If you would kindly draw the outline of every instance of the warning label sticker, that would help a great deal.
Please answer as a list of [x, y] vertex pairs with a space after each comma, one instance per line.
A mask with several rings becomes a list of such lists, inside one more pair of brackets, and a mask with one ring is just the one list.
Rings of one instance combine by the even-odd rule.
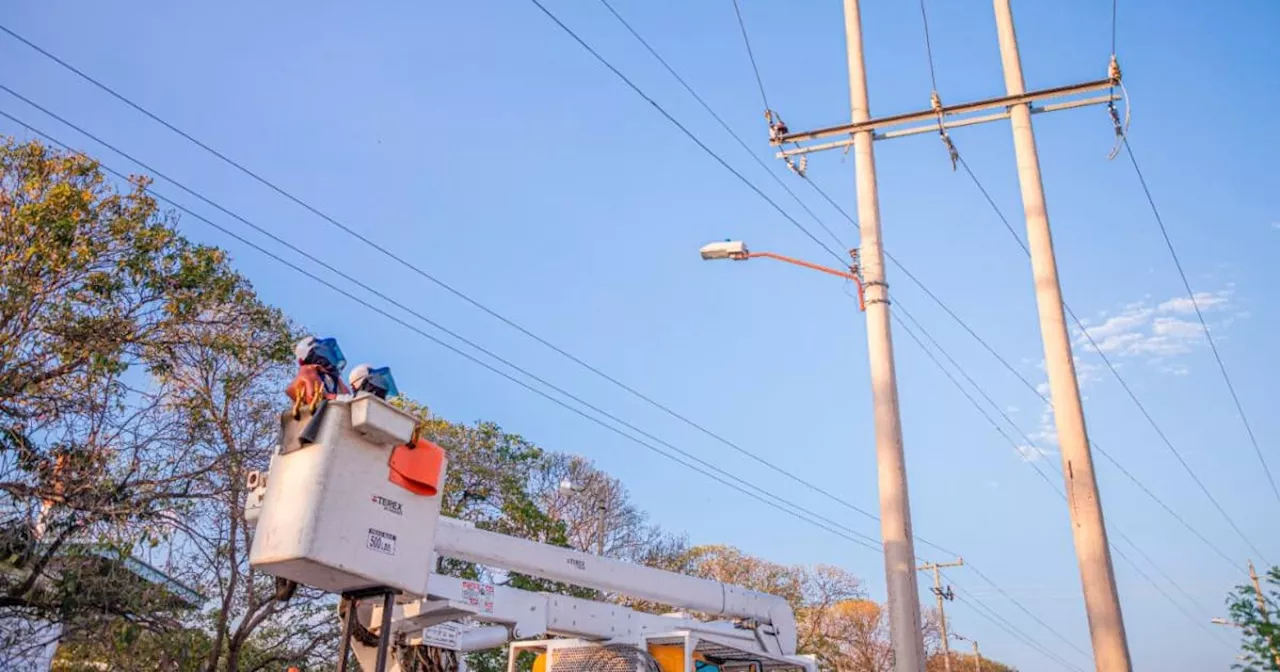
[[390, 555], [395, 555], [396, 543], [396, 536], [390, 533], [379, 530], [373, 528], [369, 528], [367, 546], [369, 549]]
[[449, 650], [458, 650], [460, 636], [471, 628], [461, 623], [455, 622], [446, 622], [423, 629], [421, 637], [423, 644]]
[[492, 584], [470, 581], [462, 581], [462, 601], [475, 607], [482, 613], [492, 613], [494, 606], [494, 588]]

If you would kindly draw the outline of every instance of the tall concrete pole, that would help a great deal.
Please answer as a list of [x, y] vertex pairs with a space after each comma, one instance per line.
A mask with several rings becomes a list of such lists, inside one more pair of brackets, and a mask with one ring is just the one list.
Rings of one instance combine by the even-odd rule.
[[[890, 324], [889, 296], [885, 279], [872, 132], [854, 133], [857, 209], [861, 230], [860, 256], [865, 289], [866, 319], [872, 393], [883, 549], [885, 558], [890, 630], [896, 672], [923, 672], [925, 663], [906, 472]], [[870, 114], [858, 0], [844, 0], [852, 121], [857, 123], [869, 120]]]
[[[1130, 672], [1131, 663], [1098, 489], [1087, 434], [1064, 309], [1028, 103], [1010, 107], [1017, 167], [1024, 209], [1045, 359], [1062, 459], [1075, 548], [1078, 557], [1096, 667], [1099, 672]], [[994, 0], [1000, 50], [1007, 93], [1011, 95], [1026, 93], [1009, 0]]]
[[976, 672], [982, 672], [982, 660], [981, 655], [979, 649], [979, 644], [975, 639], [973, 642], [974, 655], [975, 655]]

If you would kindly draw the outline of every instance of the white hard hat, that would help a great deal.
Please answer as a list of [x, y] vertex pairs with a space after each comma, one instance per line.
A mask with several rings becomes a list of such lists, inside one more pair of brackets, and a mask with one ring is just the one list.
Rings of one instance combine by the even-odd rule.
[[367, 376], [371, 368], [371, 364], [363, 363], [353, 368], [350, 373], [348, 378], [348, 382], [352, 390], [356, 390]]
[[314, 336], [307, 336], [296, 343], [294, 352], [296, 358], [299, 362], [306, 360], [306, 359], [317, 340]]

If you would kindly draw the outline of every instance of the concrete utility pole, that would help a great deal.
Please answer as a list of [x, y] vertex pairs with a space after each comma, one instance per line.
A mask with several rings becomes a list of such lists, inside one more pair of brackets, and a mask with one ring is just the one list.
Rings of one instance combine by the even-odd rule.
[[936, 597], [940, 623], [940, 632], [944, 658], [944, 666], [945, 672], [952, 672], [948, 633], [944, 605], [944, 601], [953, 600], [954, 594], [949, 585], [944, 592], [941, 583], [940, 569], [944, 568], [964, 566], [963, 558], [958, 558], [956, 562], [946, 563], [926, 563], [918, 567], [919, 571], [932, 571], [934, 582], [932, 591]]
[[976, 672], [982, 672], [982, 658], [979, 649], [978, 641], [974, 640], [972, 641], [974, 652], [975, 658]]
[[[1255, 596], [1260, 616], [1263, 622], [1269, 624], [1269, 617], [1267, 611], [1265, 599], [1261, 588], [1259, 579], [1254, 566], [1250, 559], [1248, 563], [1249, 574], [1255, 591]], [[1272, 645], [1270, 651], [1278, 668], [1280, 668], [1280, 652]]]
[[[888, 286], [885, 279], [872, 132], [868, 130], [853, 134], [858, 219], [861, 225], [861, 259], [872, 392], [883, 550], [885, 558], [890, 632], [896, 672], [922, 672], [925, 665], [908, 489], [891, 331]], [[870, 120], [869, 101], [858, 0], [844, 0], [844, 8], [852, 122], [856, 124]]]
[[[1098, 672], [1129, 672], [1131, 663], [1100, 498], [1085, 423], [1053, 247], [1029, 103], [1011, 105], [1009, 110], [1029, 247], [1047, 371], [1062, 460], [1075, 547], [1077, 553], [1096, 664]], [[1009, 96], [1025, 94], [1025, 89], [1010, 0], [993, 0], [1006, 89]]]
[[[898, 672], [915, 672], [923, 662], [913, 565], [910, 521], [890, 336], [887, 291], [884, 278], [872, 142], [929, 133], [1006, 119], [1011, 119], [1049, 381], [1061, 449], [1074, 539], [1098, 672], [1130, 672], [1131, 665], [1066, 325], [1031, 123], [1032, 114], [1114, 103], [1121, 75], [1118, 64], [1112, 60], [1104, 79], [1032, 91], [1025, 91], [1009, 0], [994, 0], [1007, 96], [949, 105], [932, 100], [929, 109], [872, 119], [869, 114], [857, 0], [844, 0], [853, 114], [852, 123], [800, 132], [781, 131], [770, 135], [778, 157], [786, 160], [824, 150], [854, 146], [859, 218], [862, 224], [862, 255], [875, 410], [882, 523], [888, 581], [890, 623]], [[1112, 115], [1118, 138], [1123, 131], [1113, 106]]]

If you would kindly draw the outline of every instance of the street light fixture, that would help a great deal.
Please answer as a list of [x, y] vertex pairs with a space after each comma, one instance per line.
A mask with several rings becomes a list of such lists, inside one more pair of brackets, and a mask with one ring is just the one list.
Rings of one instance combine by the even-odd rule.
[[723, 260], [743, 261], [754, 258], [769, 258], [825, 273], [853, 281], [857, 285], [860, 310], [865, 311], [864, 287], [858, 263], [858, 254], [856, 248], [850, 250], [851, 262], [847, 270], [841, 270], [770, 252], [751, 252], [743, 241], [727, 241], [709, 243], [700, 249], [700, 255], [704, 261]]

